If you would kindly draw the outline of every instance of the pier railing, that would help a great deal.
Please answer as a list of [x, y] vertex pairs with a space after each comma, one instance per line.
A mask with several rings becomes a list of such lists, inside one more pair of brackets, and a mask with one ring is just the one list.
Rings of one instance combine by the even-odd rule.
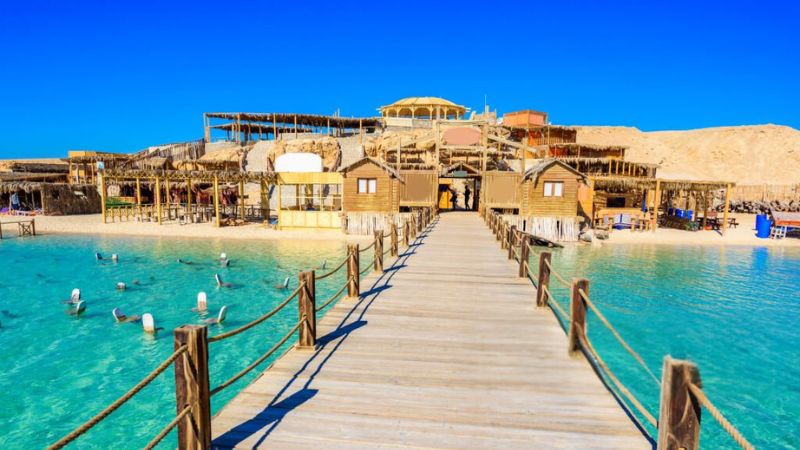
[[[298, 273], [298, 286], [272, 310], [235, 329], [209, 337], [207, 325], [184, 325], [173, 330], [174, 352], [132, 388], [90, 419], [50, 446], [48, 450], [60, 449], [74, 441], [94, 427], [135, 396], [174, 364], [176, 415], [152, 439], [144, 448], [149, 450], [159, 444], [174, 428], [178, 427], [178, 449], [211, 449], [211, 398], [238, 381], [276, 353], [298, 332], [296, 349], [305, 350], [315, 350], [317, 340], [317, 315], [341, 298], [345, 291], [350, 298], [358, 298], [361, 293], [360, 285], [361, 277], [371, 271], [383, 273], [385, 255], [399, 256], [400, 235], [406, 248], [433, 221], [435, 212], [428, 209], [418, 211], [403, 222], [402, 230], [393, 223], [388, 231], [376, 230], [371, 244], [362, 248], [357, 244], [348, 244], [346, 254], [342, 261], [332, 269], [320, 275], [314, 269]], [[263, 323], [283, 310], [294, 300], [297, 301], [298, 319], [290, 329], [264, 353], [256, 358], [245, 368], [213, 388], [210, 387], [209, 366], [209, 345], [237, 336]], [[346, 269], [345, 283], [333, 294], [317, 305], [316, 282], [332, 276]], [[361, 254], [372, 254], [372, 260], [361, 269]], [[384, 240], [390, 238], [389, 248], [385, 249]]]
[[[600, 379], [606, 384], [628, 411], [639, 427], [644, 432], [656, 443], [658, 449], [682, 449], [695, 450], [699, 448], [701, 411], [704, 407], [741, 448], [749, 450], [755, 448], [727, 419], [708, 398], [703, 390], [698, 367], [690, 361], [672, 359], [669, 355], [664, 357], [660, 380], [642, 358], [625, 340], [592, 300], [589, 294], [590, 280], [583, 278], [573, 278], [569, 281], [553, 268], [552, 255], [549, 251], [536, 252], [535, 237], [519, 230], [505, 221], [499, 213], [484, 210], [483, 218], [500, 243], [502, 249], [507, 250], [508, 259], [519, 262], [518, 274], [520, 278], [529, 278], [536, 288], [536, 307], [550, 307], [568, 335], [567, 350], [572, 357], [583, 354]], [[612, 335], [660, 390], [660, 405], [657, 417], [625, 386], [609, 367], [591, 342], [587, 333], [587, 316], [590, 311]], [[552, 280], [570, 292], [568, 312], [556, 300], [550, 289]], [[640, 424], [639, 415], [658, 432], [656, 437], [650, 436], [647, 427]], [[538, 271], [531, 270], [530, 257], [538, 260]]]
[[7, 222], [0, 221], [0, 241], [4, 238], [4, 234], [3, 226], [7, 227], [10, 225], [17, 225], [18, 236], [36, 236], [35, 219], [31, 218]]

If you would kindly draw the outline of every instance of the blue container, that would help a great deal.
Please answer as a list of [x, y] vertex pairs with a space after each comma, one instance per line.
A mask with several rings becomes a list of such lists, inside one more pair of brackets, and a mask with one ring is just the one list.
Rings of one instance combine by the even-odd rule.
[[693, 219], [693, 211], [691, 210], [687, 210], [686, 213], [685, 217], [690, 221], [694, 220]]
[[756, 219], [756, 238], [767, 238], [770, 236], [771, 222], [772, 221], [768, 220], [766, 215], [758, 215]]
[[674, 211], [674, 208], [670, 207], [669, 209], [668, 207], [668, 215], [673, 215]]
[[676, 208], [675, 211], [675, 215], [679, 218], [683, 218], [684, 216], [684, 212], [682, 209]]

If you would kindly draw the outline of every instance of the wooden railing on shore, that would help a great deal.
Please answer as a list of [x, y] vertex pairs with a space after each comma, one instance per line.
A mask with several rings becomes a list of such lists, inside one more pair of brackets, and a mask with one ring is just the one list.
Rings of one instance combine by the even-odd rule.
[[[123, 222], [132, 221], [149, 222], [178, 221], [182, 223], [193, 223], [214, 222], [216, 215], [215, 205], [178, 203], [170, 203], [161, 205], [153, 204], [140, 204], [110, 205], [106, 207], [104, 222]], [[253, 220], [266, 220], [267, 211], [256, 205], [249, 205], [243, 206], [237, 204], [233, 205], [219, 205], [219, 211], [222, 216]]]
[[0, 221], [0, 241], [4, 238], [3, 230], [3, 226], [13, 225], [15, 224], [17, 225], [18, 235], [19, 237], [28, 236], [36, 236], [35, 219], [31, 218], [32, 219], [25, 219], [7, 222]]
[[[349, 298], [359, 298], [361, 276], [372, 270], [377, 273], [383, 273], [385, 255], [399, 256], [400, 229], [396, 224], [392, 224], [389, 231], [375, 230], [372, 244], [362, 248], [357, 244], [348, 244], [345, 258], [334, 268], [319, 276], [314, 269], [298, 273], [298, 287], [269, 312], [235, 329], [209, 337], [207, 326], [185, 325], [174, 329], [174, 352], [131, 389], [89, 420], [50, 446], [49, 450], [60, 449], [77, 439], [103, 420], [136, 395], [174, 363], [176, 416], [157, 433], [145, 448], [151, 449], [158, 445], [177, 425], [178, 429], [178, 450], [202, 450], [211, 448], [211, 397], [235, 383], [278, 351], [294, 334], [298, 333], [296, 348], [314, 350], [317, 340], [317, 314], [338, 300], [346, 290]], [[209, 377], [209, 345], [241, 334], [263, 323], [284, 309], [296, 298], [300, 319], [268, 350], [239, 372], [212, 389]], [[426, 208], [403, 222], [403, 240], [406, 247], [434, 220], [434, 212]], [[346, 280], [342, 287], [318, 305], [316, 291], [316, 282], [334, 275], [342, 269], [346, 270]], [[372, 253], [372, 260], [361, 269], [360, 255], [368, 252]], [[389, 250], [384, 250], [384, 239], [390, 238]]]
[[[755, 449], [704, 394], [697, 365], [689, 361], [672, 359], [669, 355], [664, 357], [661, 380], [657, 377], [640, 356], [623, 338], [592, 301], [589, 292], [590, 281], [583, 278], [574, 278], [569, 282], [553, 268], [551, 252], [545, 251], [538, 253], [538, 274], [530, 269], [530, 257], [535, 254], [532, 236], [505, 222], [500, 214], [487, 210], [483, 214], [484, 220], [508, 254], [508, 259], [519, 261], [518, 277], [530, 279], [537, 289], [535, 302], [537, 307], [550, 307], [568, 334], [568, 353], [573, 356], [583, 354], [603, 382], [610, 388], [609, 383], [616, 389], [610, 389], [629, 412], [641, 430], [648, 432], [633, 412], [640, 414], [657, 432], [657, 437], [650, 436], [659, 449], [680, 449], [695, 450], [699, 448], [701, 407], [705, 408], [742, 449]], [[586, 332], [587, 315], [590, 310], [660, 389], [660, 410], [657, 418], [639, 401], [611, 370], [592, 344]], [[551, 279], [570, 291], [569, 312], [565, 311], [553, 296], [550, 290]]]

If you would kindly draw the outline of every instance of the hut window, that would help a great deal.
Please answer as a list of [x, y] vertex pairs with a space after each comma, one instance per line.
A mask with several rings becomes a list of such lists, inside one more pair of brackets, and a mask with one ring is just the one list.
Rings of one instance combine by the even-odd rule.
[[563, 182], [544, 182], [544, 197], [563, 197]]
[[377, 183], [377, 179], [373, 178], [358, 178], [358, 194], [372, 194], [376, 193]]

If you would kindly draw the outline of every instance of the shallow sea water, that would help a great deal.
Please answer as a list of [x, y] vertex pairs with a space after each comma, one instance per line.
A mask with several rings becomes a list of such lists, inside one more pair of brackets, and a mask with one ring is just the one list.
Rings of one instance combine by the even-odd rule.
[[[236, 328], [270, 310], [297, 286], [297, 272], [320, 266], [325, 259], [331, 269], [344, 257], [345, 244], [334, 241], [266, 241], [262, 242], [144, 238], [43, 236], [32, 239], [7, 239], [0, 242], [2, 261], [0, 280], [0, 448], [43, 448], [81, 424], [136, 384], [173, 351], [172, 329], [184, 324], [201, 324], [204, 318], [213, 317], [224, 304], [228, 306], [227, 320], [222, 325], [210, 325], [209, 336]], [[174, 373], [171, 367], [125, 405], [76, 441], [76, 449], [141, 448], [175, 415]], [[212, 388], [243, 368], [268, 349], [296, 323], [298, 312], [294, 301], [279, 314], [247, 332], [210, 346], [210, 374]], [[140, 323], [115, 324], [110, 311], [118, 306], [128, 315], [152, 313], [160, 330], [155, 337], [143, 333]], [[258, 375], [258, 369], [211, 399], [214, 412]], [[65, 314], [63, 303], [77, 286], [88, 308], [78, 319]], [[325, 300], [345, 282], [344, 270], [317, 283], [317, 299]], [[210, 314], [204, 317], [192, 311], [199, 291], [207, 292]], [[95, 251], [109, 258], [113, 252], [121, 255], [118, 263], [94, 260]], [[216, 259], [225, 251], [232, 262], [224, 269]], [[233, 287], [218, 288], [214, 279], [215, 272]], [[160, 448], [174, 448], [176, 444], [173, 431]], [[288, 291], [274, 288], [287, 276], [291, 277]], [[126, 282], [128, 290], [117, 291], [116, 282]], [[189, 265], [177, 263], [177, 258], [194, 263]], [[265, 369], [274, 357], [259, 366]], [[297, 341], [295, 335], [283, 348]]]
[[[733, 424], [758, 448], [800, 449], [800, 349], [797, 345], [800, 334], [800, 249], [701, 246], [693, 247], [607, 245], [599, 248], [584, 246], [555, 250], [552, 265], [565, 277], [579, 276], [590, 279], [590, 297], [619, 332], [640, 355], [660, 380], [663, 355], [692, 360], [698, 365], [705, 392]], [[588, 326], [590, 339], [601, 356], [629, 389], [640, 399], [654, 416], [658, 415], [659, 389], [590, 311]], [[701, 449], [739, 448], [704, 409], [701, 433]], [[568, 292], [551, 281], [553, 293], [568, 312]]]

